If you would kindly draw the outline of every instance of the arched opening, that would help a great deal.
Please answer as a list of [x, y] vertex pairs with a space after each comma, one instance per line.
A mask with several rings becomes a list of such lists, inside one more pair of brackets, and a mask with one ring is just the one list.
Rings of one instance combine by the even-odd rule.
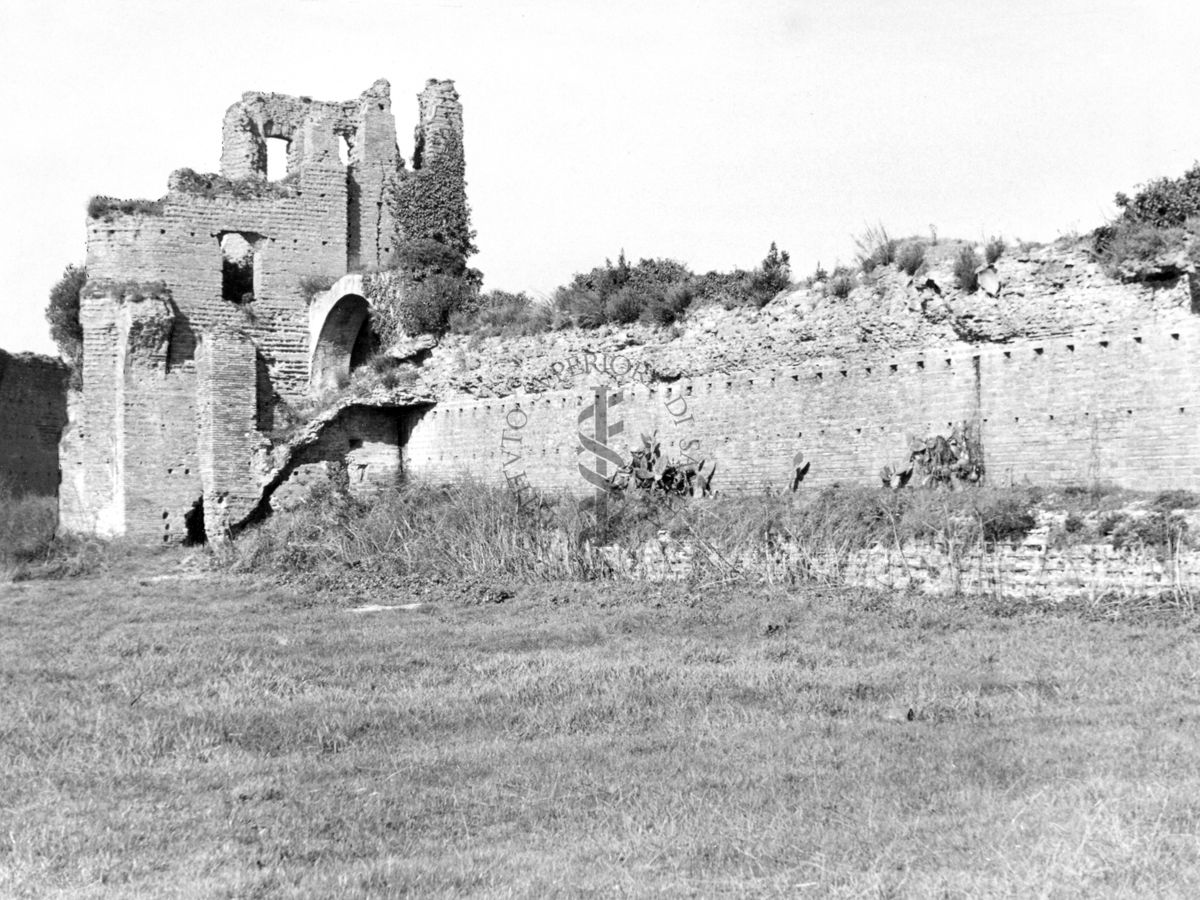
[[346, 294], [331, 307], [321, 328], [313, 354], [310, 384], [317, 393], [346, 386], [352, 370], [366, 363], [373, 349], [368, 312], [370, 307], [364, 297], [356, 294]]

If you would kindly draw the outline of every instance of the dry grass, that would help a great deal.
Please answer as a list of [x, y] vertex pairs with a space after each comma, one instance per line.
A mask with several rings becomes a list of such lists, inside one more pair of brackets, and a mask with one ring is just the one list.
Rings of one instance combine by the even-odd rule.
[[0, 594], [0, 893], [5, 897], [302, 897], [667, 895], [672, 896], [1195, 896], [1200, 889], [1200, 742], [1194, 698], [1200, 662], [1193, 617], [1167, 614], [1138, 623], [1099, 624], [1070, 613], [1003, 611], [1003, 618], [971, 605], [842, 591], [551, 582], [518, 589], [502, 603], [435, 602], [422, 611], [355, 614], [345, 608], [358, 602], [405, 603], [405, 594], [328, 598], [240, 577], [178, 578], [160, 556], [123, 575], [7, 586]]

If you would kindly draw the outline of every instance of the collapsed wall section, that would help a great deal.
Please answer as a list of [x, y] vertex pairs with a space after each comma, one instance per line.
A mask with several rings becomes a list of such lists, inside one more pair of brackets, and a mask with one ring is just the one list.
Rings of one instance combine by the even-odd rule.
[[55, 495], [60, 478], [58, 444], [61, 433], [67, 422], [67, 366], [58, 359], [32, 354], [10, 354], [0, 349], [0, 480], [5, 488], [19, 494]]
[[[1195, 450], [1199, 425], [1191, 388], [1200, 366], [1200, 328], [1193, 323], [1169, 325], [1170, 331], [1068, 338], [907, 354], [884, 362], [842, 363], [750, 374], [716, 375], [656, 384], [609, 389], [607, 422], [621, 425], [609, 444], [626, 460], [642, 434], [657, 433], [668, 459], [717, 462], [714, 487], [725, 492], [789, 488], [798, 454], [811, 463], [804, 487], [841, 483], [878, 484], [882, 465], [905, 466], [912, 439], [948, 434], [959, 422], [973, 425], [982, 441], [987, 476], [992, 484], [1110, 482], [1132, 488], [1200, 488], [1200, 459]], [[592, 385], [582, 381], [572, 389], [486, 400], [446, 399], [417, 423], [409, 443], [410, 472], [439, 480], [468, 475], [494, 483], [582, 493], [591, 489], [579, 468], [592, 466], [593, 454], [581, 451], [581, 433], [592, 437], [588, 407], [595, 403]]]

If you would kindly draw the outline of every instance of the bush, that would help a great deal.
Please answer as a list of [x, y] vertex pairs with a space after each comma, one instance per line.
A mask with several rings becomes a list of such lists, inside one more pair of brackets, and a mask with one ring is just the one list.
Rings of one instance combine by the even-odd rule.
[[867, 227], [863, 234], [853, 239], [859, 251], [858, 258], [860, 266], [865, 273], [871, 273], [875, 268], [892, 264], [895, 260], [898, 242], [890, 237], [884, 226], [880, 223], [873, 227]]
[[1175, 489], [1159, 492], [1151, 502], [1153, 507], [1161, 511], [1169, 511], [1181, 509], [1194, 509], [1200, 506], [1200, 495], [1188, 490]]
[[640, 319], [643, 323], [662, 327], [670, 325], [679, 319], [691, 305], [696, 295], [696, 291], [691, 283], [675, 284], [669, 289], [661, 300], [653, 300], [642, 309]]
[[553, 307], [562, 320], [581, 328], [594, 328], [609, 323], [626, 324], [639, 320], [656, 324], [669, 324], [683, 314], [695, 295], [693, 288], [694, 276], [684, 264], [668, 259], [641, 259], [635, 267], [629, 265], [622, 250], [616, 265], [607, 259], [603, 267], [597, 267], [586, 273], [576, 274], [569, 285], [559, 288], [554, 294]]
[[387, 267], [404, 273], [411, 278], [419, 279], [431, 275], [445, 275], [455, 277], [464, 277], [467, 273], [465, 258], [454, 249], [441, 242], [427, 238], [420, 238], [402, 241], [392, 253]]
[[754, 305], [760, 308], [764, 306], [783, 290], [790, 288], [790, 258], [787, 251], [779, 251], [775, 242], [771, 242], [768, 253], [758, 268], [751, 274], [749, 287], [752, 294]]
[[1101, 264], [1110, 276], [1117, 277], [1124, 273], [1137, 277], [1140, 270], [1183, 248], [1185, 241], [1185, 229], [1177, 227], [1165, 227], [1143, 222], [1120, 220], [1093, 232], [1093, 247]]
[[607, 322], [618, 324], [629, 324], [639, 319], [643, 309], [643, 301], [628, 284], [609, 296], [605, 302], [604, 315]]
[[1128, 222], [1142, 223], [1158, 227], [1181, 227], [1189, 218], [1200, 214], [1200, 162], [1197, 162], [1179, 179], [1161, 178], [1143, 185], [1132, 198], [1120, 192], [1115, 195], [1115, 203], [1122, 211], [1122, 218]]
[[838, 265], [827, 283], [828, 292], [833, 296], [843, 299], [848, 297], [854, 285], [854, 274], [852, 270]]
[[983, 538], [989, 542], [1022, 540], [1037, 525], [1033, 510], [1038, 496], [1031, 491], [1018, 491], [1008, 492], [990, 492], [979, 495], [975, 511], [981, 523]]
[[452, 314], [472, 305], [474, 294], [471, 286], [459, 278], [447, 275], [437, 274], [418, 282], [409, 282], [403, 290], [397, 313], [397, 322], [407, 335], [427, 334], [442, 334], [448, 330]]
[[88, 278], [86, 268], [82, 266], [68, 265], [61, 277], [51, 288], [45, 316], [50, 326], [50, 334], [71, 369], [71, 387], [78, 389], [81, 385], [83, 346], [83, 333], [80, 317], [80, 293]]
[[1005, 241], [1000, 237], [993, 237], [985, 246], [985, 258], [988, 265], [993, 265], [1003, 254], [1007, 248]]
[[915, 276], [924, 264], [926, 249], [924, 242], [915, 240], [906, 242], [900, 245], [896, 253], [896, 264], [899, 270], [910, 276]]
[[969, 293], [976, 291], [978, 287], [978, 277], [977, 270], [980, 265], [979, 259], [973, 248], [966, 246], [962, 246], [956, 258], [953, 270], [960, 288]]
[[515, 294], [497, 290], [482, 294], [473, 312], [460, 311], [452, 315], [450, 325], [452, 330], [458, 333], [473, 334], [483, 337], [513, 337], [541, 333], [550, 329], [553, 317], [550, 305], [543, 302], [535, 302], [523, 292]]

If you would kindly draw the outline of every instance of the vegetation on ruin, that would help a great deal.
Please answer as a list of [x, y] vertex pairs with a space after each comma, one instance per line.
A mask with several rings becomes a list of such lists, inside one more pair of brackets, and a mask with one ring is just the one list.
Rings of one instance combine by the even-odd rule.
[[959, 250], [954, 262], [953, 271], [958, 286], [967, 293], [971, 293], [977, 290], [979, 282], [977, 269], [980, 267], [981, 263], [977, 254], [973, 247], [963, 246]]
[[995, 236], [989, 240], [985, 246], [984, 251], [985, 260], [988, 265], [994, 265], [1003, 255], [1007, 248], [1006, 242], [1001, 237]]
[[895, 262], [898, 269], [910, 276], [915, 276], [924, 266], [926, 254], [926, 247], [923, 241], [916, 239], [902, 242], [897, 249]]
[[503, 291], [487, 292], [452, 316], [449, 325], [454, 332], [484, 336], [518, 336], [571, 327], [591, 329], [607, 325], [643, 324], [664, 327], [678, 322], [694, 305], [719, 304], [729, 308], [744, 306], [762, 307], [790, 285], [790, 259], [773, 241], [765, 258], [755, 269], [694, 275], [685, 264], [666, 258], [645, 259], [630, 265], [622, 250], [614, 264], [611, 259], [587, 272], [577, 273], [567, 285], [560, 286], [546, 302]]
[[216, 173], [198, 173], [189, 168], [180, 168], [171, 173], [168, 184], [169, 190], [208, 199], [227, 197], [239, 200], [273, 198], [278, 199], [298, 196], [300, 179], [298, 173], [290, 173], [282, 178], [272, 181], [263, 176], [250, 176], [239, 179], [230, 179]]
[[83, 341], [83, 331], [80, 319], [80, 300], [82, 289], [88, 279], [86, 266], [67, 265], [59, 280], [51, 287], [45, 316], [50, 328], [50, 335], [70, 369], [70, 386], [77, 391], [82, 385]]
[[120, 199], [107, 196], [97, 195], [89, 199], [87, 206], [87, 214], [90, 219], [97, 220], [108, 220], [117, 215], [143, 215], [162, 216], [164, 209], [164, 200], [130, 199]]
[[1094, 230], [1091, 237], [1093, 250], [1110, 275], [1128, 280], [1141, 280], [1179, 275], [1180, 264], [1194, 264], [1198, 258], [1195, 237], [1200, 231], [1200, 161], [1178, 178], [1159, 178], [1142, 185], [1132, 197], [1122, 192], [1115, 194], [1114, 202], [1121, 211], [1115, 220]]
[[[1200, 740], [1192, 716], [1196, 664], [1194, 612], [1152, 605], [1119, 616], [1070, 604], [1018, 605], [853, 590], [705, 582], [661, 585], [553, 581], [515, 585], [497, 576], [376, 593], [325, 593], [246, 577], [205, 575], [199, 550], [139, 559], [86, 579], [11, 585], [0, 606], [0, 896], [225, 897], [543, 896], [602, 893], [696, 896], [1193, 896], [1200, 892]], [[353, 607], [414, 603], [419, 609], [352, 612]]]
[[891, 237], [881, 222], [874, 226], [868, 226], [862, 234], [854, 238], [858, 256], [858, 263], [863, 272], [869, 274], [876, 268], [890, 265], [895, 262], [900, 242]]
[[414, 159], [414, 170], [402, 171], [386, 199], [400, 235], [409, 242], [433, 241], [442, 245], [464, 262], [477, 251], [474, 243], [475, 233], [470, 224], [470, 212], [465, 189], [465, 166], [460, 137], [451, 132], [444, 135], [445, 144], [434, 158]]
[[364, 273], [364, 291], [371, 302], [372, 327], [384, 347], [388, 346], [406, 335], [430, 334], [441, 335], [449, 329], [454, 316], [477, 307], [481, 272], [467, 266], [465, 257], [452, 247], [432, 238], [418, 238], [401, 241], [384, 270]]
[[[1200, 545], [1188, 511], [1200, 507], [1200, 498], [1187, 492], [1138, 493], [1097, 487], [1057, 489], [977, 487], [959, 491], [833, 487], [811, 492], [685, 498], [691, 491], [629, 491], [600, 508], [592, 501], [554, 495], [542, 496], [536, 513], [518, 509], [509, 492], [476, 484], [433, 485], [417, 482], [370, 499], [356, 499], [333, 488], [298, 510], [277, 515], [244, 533], [224, 554], [221, 564], [235, 572], [252, 572], [338, 590], [393, 589], [412, 581], [451, 582], [459, 578], [508, 578], [522, 580], [627, 578], [651, 539], [662, 537], [704, 550], [692, 560], [693, 577], [752, 582], [765, 580], [796, 584], [833, 578], [855, 553], [875, 546], [900, 551], [920, 543], [964, 560], [975, 551], [1021, 542], [1037, 525], [1047, 528], [1043, 541], [1050, 546], [1099, 545], [1148, 552], [1163, 560]], [[711, 483], [719, 492], [720, 472]]]
[[329, 290], [338, 279], [338, 276], [326, 275], [304, 275], [298, 281], [299, 291], [307, 303], [311, 303], [315, 297]]
[[170, 300], [173, 294], [163, 281], [154, 281], [146, 282], [134, 280], [91, 279], [86, 282], [87, 295], [91, 297], [110, 296], [126, 302], [136, 303], [152, 298]]

